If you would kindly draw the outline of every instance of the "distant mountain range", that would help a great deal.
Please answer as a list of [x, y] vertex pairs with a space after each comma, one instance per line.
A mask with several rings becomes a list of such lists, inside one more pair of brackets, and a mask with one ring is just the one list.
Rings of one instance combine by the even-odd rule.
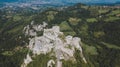
[[109, 6], [120, 5], [120, 1], [113, 3], [87, 3], [85, 4], [92, 5], [98, 5], [102, 6], [106, 5]]
[[57, 4], [58, 5], [67, 5], [77, 3], [82, 3], [90, 5], [120, 5], [120, 1], [118, 0], [108, 0], [110, 1], [106, 0], [102, 1], [100, 0], [0, 0], [0, 3], [12, 3], [16, 2], [20, 3], [18, 2], [23, 3], [27, 3], [31, 2], [29, 3], [40, 4], [47, 4], [45, 3], [55, 5]]
[[15, 2], [19, 0], [0, 0], [0, 3], [7, 2]]

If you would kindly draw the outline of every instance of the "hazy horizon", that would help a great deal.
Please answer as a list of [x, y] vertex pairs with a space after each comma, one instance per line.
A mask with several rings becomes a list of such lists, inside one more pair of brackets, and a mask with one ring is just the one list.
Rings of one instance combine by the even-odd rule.
[[37, 1], [41, 2], [39, 1], [43, 2], [41, 1], [48, 2], [59, 2], [62, 3], [60, 2], [65, 3], [63, 2], [70, 3], [80, 3], [78, 2], [85, 3], [114, 3], [120, 1], [120, 0], [0, 0], [0, 2], [14, 2], [27, 1], [25, 2], [30, 1]]

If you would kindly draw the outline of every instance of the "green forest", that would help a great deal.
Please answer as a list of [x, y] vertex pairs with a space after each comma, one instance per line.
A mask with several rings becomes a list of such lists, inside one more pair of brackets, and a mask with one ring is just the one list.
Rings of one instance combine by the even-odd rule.
[[[76, 36], [81, 38], [83, 45], [82, 44], [83, 50], [83, 52], [88, 62], [87, 64], [84, 64], [80, 57], [79, 52], [77, 49], [74, 55], [75, 55], [76, 60], [77, 58], [76, 63], [74, 63], [71, 61], [64, 61], [63, 59], [63, 67], [120, 67], [120, 21], [120, 8], [112, 7], [94, 6], [90, 6], [83, 4], [79, 4], [81, 3], [72, 6], [68, 6], [67, 8], [61, 8], [61, 10], [54, 8], [50, 8], [43, 11], [42, 12], [38, 11], [33, 11], [29, 9], [25, 9], [23, 10], [19, 9], [14, 12], [10, 12], [13, 10], [11, 8], [7, 8], [3, 10], [0, 9], [0, 67], [20, 67], [29, 50], [27, 50], [29, 49], [25, 46], [28, 45], [28, 37], [25, 37], [24, 33], [23, 32], [23, 28], [27, 25], [29, 25], [33, 20], [35, 23], [36, 24], [40, 24], [43, 22], [44, 22], [48, 23], [48, 27], [50, 28], [55, 25], [56, 25], [60, 26], [60, 30], [66, 35], [71, 35], [75, 37]], [[41, 55], [36, 57], [34, 61], [29, 64], [28, 67], [46, 67], [46, 64], [49, 59], [51, 59], [48, 54], [44, 55]]]

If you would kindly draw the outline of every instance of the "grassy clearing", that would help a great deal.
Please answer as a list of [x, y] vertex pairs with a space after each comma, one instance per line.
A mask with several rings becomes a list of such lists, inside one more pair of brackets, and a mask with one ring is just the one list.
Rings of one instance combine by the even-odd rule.
[[97, 22], [97, 19], [95, 18], [89, 18], [85, 20], [88, 22], [91, 23]]
[[73, 30], [68, 24], [65, 20], [64, 22], [63, 22], [58, 26], [60, 26], [60, 30], [63, 31], [72, 31]]
[[104, 20], [107, 22], [118, 20], [120, 19], [119, 17], [109, 17]]
[[15, 27], [15, 28], [8, 31], [8, 33], [17, 33], [17, 32], [22, 30], [23, 28], [23, 26], [21, 25], [17, 27]]
[[18, 21], [22, 19], [19, 15], [15, 15], [13, 18], [13, 21]]
[[111, 16], [115, 15], [120, 14], [120, 10], [115, 10], [113, 11], [106, 16]]
[[79, 18], [69, 18], [69, 20], [67, 20], [71, 23], [69, 24], [76, 25], [80, 22], [83, 21]]
[[93, 55], [97, 55], [98, 54], [97, 51], [96, 47], [87, 45], [88, 44], [83, 43], [83, 45], [82, 45], [84, 49], [84, 51], [86, 54]]
[[105, 13], [109, 11], [106, 9], [101, 9], [98, 11], [100, 14]]
[[109, 48], [118, 49], [120, 50], [120, 47], [113, 44], [105, 43], [106, 42], [101, 42], [102, 44]]

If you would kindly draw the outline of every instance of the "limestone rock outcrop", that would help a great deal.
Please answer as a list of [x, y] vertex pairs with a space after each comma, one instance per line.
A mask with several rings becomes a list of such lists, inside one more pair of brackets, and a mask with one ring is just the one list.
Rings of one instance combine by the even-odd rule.
[[[32, 52], [35, 58], [35, 55], [46, 54], [52, 52], [51, 56], [52, 55], [55, 56], [57, 58], [56, 61], [56, 67], [62, 67], [62, 61], [60, 60], [73, 60], [73, 59], [75, 60], [74, 56], [75, 50], [76, 49], [80, 51], [81, 58], [82, 58], [85, 63], [87, 63], [87, 62], [84, 56], [83, 56], [81, 44], [81, 39], [78, 37], [74, 37], [69, 35], [67, 36], [64, 35], [63, 32], [60, 31], [60, 27], [58, 26], [53, 26], [53, 27], [49, 29], [45, 29], [45, 28], [47, 24], [45, 23], [42, 24], [44, 25], [33, 25], [33, 22], [32, 24], [32, 28], [29, 27], [29, 25], [24, 28], [25, 35], [29, 35], [34, 37], [30, 38], [28, 39], [30, 39], [28, 47], [31, 52], [32, 50]], [[31, 61], [32, 63], [32, 59], [29, 56], [29, 54], [26, 59], [24, 61], [23, 65], [20, 67], [26, 67], [28, 63], [29, 64]], [[37, 36], [36, 33], [37, 35], [37, 31], [43, 31], [43, 35], [41, 36]], [[37, 30], [33, 32], [29, 32], [31, 31], [33, 31], [31, 30]], [[50, 65], [50, 63], [48, 60], [48, 64]], [[28, 60], [28, 62], [25, 61]]]

